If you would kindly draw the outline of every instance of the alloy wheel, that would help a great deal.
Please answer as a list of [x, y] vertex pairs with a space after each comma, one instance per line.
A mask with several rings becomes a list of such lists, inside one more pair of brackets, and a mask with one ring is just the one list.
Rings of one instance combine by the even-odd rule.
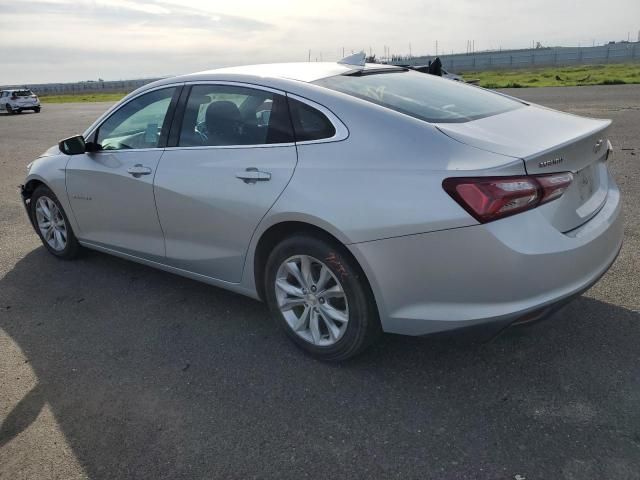
[[336, 343], [345, 333], [349, 319], [348, 301], [342, 285], [338, 279], [324, 263], [314, 257], [306, 255], [296, 255], [285, 260], [280, 266], [277, 272], [275, 282], [275, 289], [278, 306], [288, 325], [300, 337], [313, 345], [322, 346], [330, 346]]
[[51, 248], [56, 251], [60, 251], [64, 250], [67, 244], [67, 228], [66, 223], [61, 211], [53, 200], [46, 196], [42, 196], [37, 199], [35, 212], [37, 225], [44, 239]]

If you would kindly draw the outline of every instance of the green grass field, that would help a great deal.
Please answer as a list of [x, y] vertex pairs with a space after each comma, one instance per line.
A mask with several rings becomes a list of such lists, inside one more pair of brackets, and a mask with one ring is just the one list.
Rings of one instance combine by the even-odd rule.
[[560, 86], [606, 85], [627, 84], [640, 84], [640, 62], [630, 64], [584, 65], [568, 67], [555, 67], [535, 69], [501, 70], [474, 72], [467, 72], [463, 74], [464, 80], [480, 79], [479, 85], [486, 88], [502, 88], [509, 87], [514, 88]]
[[[463, 73], [463, 77], [467, 80], [478, 79], [480, 86], [487, 88], [514, 88], [560, 86], [613, 85], [622, 84], [640, 84], [640, 62], [631, 64], [585, 65], [570, 67], [555, 67], [535, 69], [501, 70]], [[42, 104], [81, 102], [116, 102], [126, 95], [125, 91], [114, 93], [95, 93], [67, 95], [40, 96]]]
[[89, 93], [85, 94], [63, 95], [40, 96], [41, 103], [45, 104], [58, 103], [87, 102], [116, 102], [122, 98], [127, 94], [124, 92], [117, 92], [115, 93]]

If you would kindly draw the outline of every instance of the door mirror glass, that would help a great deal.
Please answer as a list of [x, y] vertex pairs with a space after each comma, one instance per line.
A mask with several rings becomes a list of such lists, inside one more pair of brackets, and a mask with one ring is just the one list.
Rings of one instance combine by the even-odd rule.
[[59, 147], [60, 151], [67, 155], [74, 155], [81, 154], [86, 152], [86, 146], [84, 138], [82, 135], [75, 136], [64, 139], [59, 142]]

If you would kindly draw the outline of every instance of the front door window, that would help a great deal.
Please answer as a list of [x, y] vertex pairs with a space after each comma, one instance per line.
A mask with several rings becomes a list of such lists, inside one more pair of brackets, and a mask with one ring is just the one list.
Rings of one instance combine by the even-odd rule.
[[165, 88], [167, 89], [156, 90], [138, 97], [126, 104], [107, 119], [99, 128], [97, 136], [97, 143], [101, 145], [103, 150], [116, 150], [156, 148], [160, 146], [160, 141], [163, 130], [168, 128], [165, 121], [174, 92], [176, 88]]

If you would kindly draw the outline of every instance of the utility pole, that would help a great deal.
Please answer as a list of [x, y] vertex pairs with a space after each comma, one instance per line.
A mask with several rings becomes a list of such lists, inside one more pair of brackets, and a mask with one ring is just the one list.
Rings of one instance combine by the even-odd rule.
[[343, 46], [342, 49], [342, 58], [345, 58], [345, 50]]
[[410, 44], [409, 42], [409, 56], [411, 59], [412, 55], [411, 42]]
[[437, 57], [438, 55], [438, 42], [436, 39], [435, 44], [435, 53]]

